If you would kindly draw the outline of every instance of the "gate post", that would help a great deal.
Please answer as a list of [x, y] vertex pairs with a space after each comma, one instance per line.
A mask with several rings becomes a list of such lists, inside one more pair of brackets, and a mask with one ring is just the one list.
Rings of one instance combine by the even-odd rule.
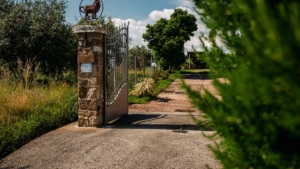
[[78, 61], [78, 103], [79, 107], [78, 114], [78, 127], [96, 127], [100, 126], [104, 124], [104, 111], [105, 107], [104, 96], [105, 98], [104, 91], [104, 45], [103, 45], [106, 32], [105, 28], [97, 26], [85, 25], [79, 25], [74, 27], [74, 33], [76, 33], [78, 41], [78, 53], [77, 57]]

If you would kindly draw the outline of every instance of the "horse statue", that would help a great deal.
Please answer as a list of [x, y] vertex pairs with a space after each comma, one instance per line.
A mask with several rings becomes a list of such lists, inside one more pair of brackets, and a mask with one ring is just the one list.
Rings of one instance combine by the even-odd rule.
[[95, 0], [93, 4], [90, 5], [80, 6], [79, 10], [81, 11], [79, 12], [85, 13], [85, 19], [90, 19], [89, 17], [89, 13], [93, 14], [92, 15], [92, 19], [97, 19], [96, 13], [98, 12], [101, 6], [100, 1], [102, 0]]

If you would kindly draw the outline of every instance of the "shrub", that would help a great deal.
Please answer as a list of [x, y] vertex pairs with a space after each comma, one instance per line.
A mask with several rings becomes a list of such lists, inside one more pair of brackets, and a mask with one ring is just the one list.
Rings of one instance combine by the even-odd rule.
[[135, 85], [134, 89], [128, 94], [131, 95], [138, 97], [148, 95], [153, 93], [154, 87], [154, 80], [151, 78], [143, 78], [145, 79], [141, 79], [139, 83]]
[[[270, 1], [262, 0], [258, 1], [226, 0], [217, 1], [213, 0], [194, 0], [204, 22], [210, 30], [209, 35], [203, 35], [202, 42], [208, 39], [212, 42], [211, 48], [206, 48], [206, 53], [204, 59], [210, 67], [210, 75], [214, 80], [214, 84], [222, 97], [221, 101], [208, 92], [203, 96], [196, 92], [186, 89], [195, 105], [206, 113], [206, 117], [211, 120], [213, 128], [222, 139], [213, 150], [216, 156], [221, 162], [224, 168], [233, 169], [264, 169], [268, 168], [277, 169], [300, 169], [300, 150], [299, 146], [300, 140], [300, 71], [299, 67], [300, 63], [299, 51], [300, 41], [300, 6], [299, 1], [294, 0], [288, 1], [281, 0], [277, 1]], [[229, 83], [219, 83], [218, 76], [228, 79]], [[217, 43], [215, 39], [221, 39], [224, 45]], [[230, 54], [223, 53], [226, 48], [230, 50]]]
[[163, 80], [168, 79], [169, 73], [166, 71], [162, 71], [160, 74], [160, 75], [162, 79]]
[[155, 71], [152, 75], [151, 78], [152, 76], [152, 78], [155, 82], [161, 77], [159, 72]]

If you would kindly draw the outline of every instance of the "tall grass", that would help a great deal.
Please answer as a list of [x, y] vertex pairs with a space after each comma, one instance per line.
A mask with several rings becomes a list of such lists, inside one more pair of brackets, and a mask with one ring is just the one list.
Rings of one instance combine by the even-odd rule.
[[18, 148], [35, 138], [47, 132], [74, 121], [77, 119], [77, 87], [66, 85], [62, 82], [55, 81], [58, 77], [52, 78], [48, 78], [49, 80], [47, 84], [43, 84], [37, 83], [38, 72], [35, 71], [38, 69], [32, 69], [32, 62], [21, 63], [19, 60], [18, 67], [13, 71], [9, 71], [5, 63], [0, 64], [0, 159], [6, 156]]

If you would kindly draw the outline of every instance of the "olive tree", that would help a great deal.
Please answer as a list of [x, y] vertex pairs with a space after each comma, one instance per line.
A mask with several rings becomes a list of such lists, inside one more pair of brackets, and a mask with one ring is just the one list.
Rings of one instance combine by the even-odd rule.
[[66, 23], [65, 18], [66, 1], [48, 0], [24, 1], [19, 2], [11, 0], [1, 0], [0, 11], [0, 49], [1, 59], [11, 64], [12, 69], [16, 66], [16, 62], [19, 58], [24, 64], [27, 60], [35, 63], [39, 63], [44, 73], [53, 73], [60, 72], [65, 69], [69, 69], [76, 70], [76, 38], [72, 31], [72, 26]]

